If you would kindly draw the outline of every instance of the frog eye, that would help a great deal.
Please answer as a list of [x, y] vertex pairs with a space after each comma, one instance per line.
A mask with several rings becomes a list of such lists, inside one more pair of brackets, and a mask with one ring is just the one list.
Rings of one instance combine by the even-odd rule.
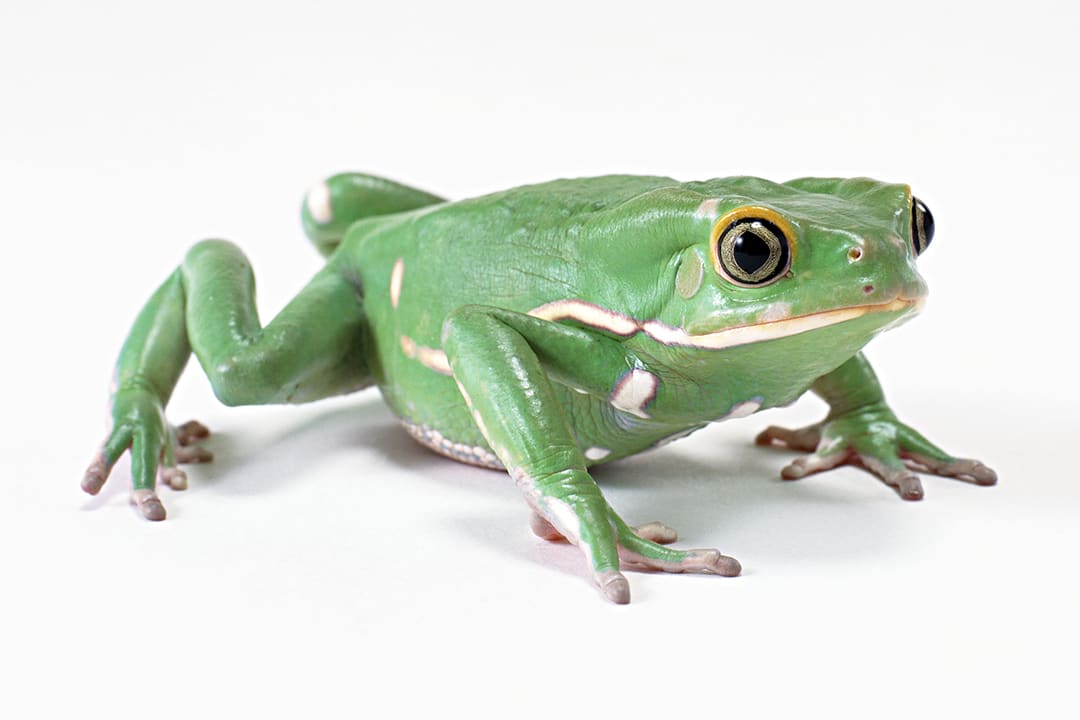
[[916, 256], [921, 255], [930, 244], [934, 236], [935, 225], [933, 217], [929, 209], [921, 200], [913, 197], [911, 219], [912, 224], [911, 233], [912, 242]]
[[745, 287], [760, 287], [776, 281], [788, 271], [791, 259], [791, 228], [777, 213], [766, 208], [754, 207], [744, 207], [725, 214], [714, 226], [712, 255], [715, 269], [733, 284]]

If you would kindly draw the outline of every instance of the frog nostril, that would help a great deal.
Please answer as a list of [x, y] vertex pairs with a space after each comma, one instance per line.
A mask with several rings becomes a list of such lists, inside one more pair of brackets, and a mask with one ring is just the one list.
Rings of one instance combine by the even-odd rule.
[[869, 284], [868, 284], [863, 287], [863, 292], [865, 295], [869, 295], [873, 293], [875, 289], [873, 285]]
[[853, 263], [861, 260], [863, 256], [863, 251], [857, 247], [853, 247], [848, 251], [847, 255], [849, 262]]

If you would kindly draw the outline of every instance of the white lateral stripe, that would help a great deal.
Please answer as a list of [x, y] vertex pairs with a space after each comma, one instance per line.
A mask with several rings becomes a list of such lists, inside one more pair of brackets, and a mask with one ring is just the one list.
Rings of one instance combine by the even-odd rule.
[[692, 334], [657, 320], [641, 322], [630, 317], [584, 301], [572, 299], [551, 302], [529, 311], [528, 315], [551, 321], [570, 320], [625, 336], [642, 331], [662, 344], [711, 349], [721, 349], [794, 335], [854, 319], [873, 312], [896, 312], [912, 308], [921, 310], [923, 299], [911, 300], [898, 298], [886, 303], [842, 308], [756, 324], [732, 327], [710, 333]]
[[567, 299], [547, 303], [529, 311], [527, 315], [554, 322], [561, 320], [571, 319], [596, 328], [606, 330], [618, 335], [627, 336], [634, 334], [640, 329], [639, 323], [632, 318], [594, 304], [576, 299]]
[[[923, 299], [909, 300], [899, 298], [887, 303], [837, 309], [754, 325], [740, 326], [705, 334], [692, 335], [654, 319], [641, 324], [631, 318], [580, 300], [566, 300], [545, 304], [531, 311], [529, 315], [547, 320], [571, 319], [621, 335], [631, 335], [640, 330], [663, 344], [710, 349], [721, 349], [790, 336], [854, 319], [873, 312], [896, 312], [910, 308], [921, 309]], [[643, 408], [654, 398], [659, 381], [654, 374], [636, 369], [623, 376], [612, 393], [611, 404], [620, 409], [643, 418], [649, 417]], [[402, 350], [430, 369], [446, 375], [453, 375], [444, 351], [415, 344], [409, 337], [401, 336]], [[584, 307], [585, 313], [578, 312]]]
[[842, 308], [754, 325], [740, 326], [698, 335], [687, 334], [684, 330], [671, 327], [657, 321], [645, 323], [643, 330], [652, 337], [663, 343], [707, 349], [721, 349], [790, 336], [855, 319], [873, 312], [896, 312], [916, 306], [916, 301], [896, 299], [888, 303]]

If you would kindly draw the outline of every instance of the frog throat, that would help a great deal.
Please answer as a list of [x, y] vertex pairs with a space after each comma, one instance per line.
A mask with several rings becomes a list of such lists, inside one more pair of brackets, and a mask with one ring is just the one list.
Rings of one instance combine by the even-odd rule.
[[872, 313], [895, 313], [921, 310], [924, 301], [922, 297], [912, 299], [899, 297], [887, 302], [844, 307], [766, 322], [737, 326], [700, 334], [692, 334], [681, 328], [668, 325], [658, 320], [641, 321], [588, 302], [575, 299], [559, 300], [542, 305], [528, 312], [531, 316], [555, 322], [569, 320], [625, 337], [642, 332], [662, 344], [716, 350], [782, 338], [856, 319]]

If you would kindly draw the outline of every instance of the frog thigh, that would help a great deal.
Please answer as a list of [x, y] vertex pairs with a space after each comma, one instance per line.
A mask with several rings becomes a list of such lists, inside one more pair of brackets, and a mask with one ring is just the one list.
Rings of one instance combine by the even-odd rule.
[[323, 268], [265, 328], [260, 323], [254, 301], [254, 280], [248, 260], [236, 246], [223, 241], [209, 239], [191, 248], [181, 268], [185, 306], [178, 309], [184, 313], [187, 337], [218, 398], [227, 405], [240, 405], [305, 402], [350, 392], [372, 383], [364, 358], [365, 328], [361, 295], [349, 278], [331, 265]]

